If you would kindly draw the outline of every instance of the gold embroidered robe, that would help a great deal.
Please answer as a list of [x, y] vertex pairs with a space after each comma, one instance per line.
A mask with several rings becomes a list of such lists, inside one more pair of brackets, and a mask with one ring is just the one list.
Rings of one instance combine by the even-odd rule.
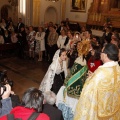
[[85, 83], [80, 97], [77, 105], [75, 113], [74, 120], [120, 120], [120, 68], [117, 62], [115, 62], [111, 61], [113, 62], [108, 62], [101, 66], [94, 72], [92, 76], [87, 79]]

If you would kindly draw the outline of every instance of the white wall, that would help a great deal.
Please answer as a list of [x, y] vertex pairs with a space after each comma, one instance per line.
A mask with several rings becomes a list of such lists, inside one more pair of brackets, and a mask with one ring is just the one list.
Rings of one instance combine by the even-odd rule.
[[44, 18], [45, 17], [44, 21], [46, 22], [50, 22], [50, 21], [54, 23], [56, 23], [58, 21], [56, 9], [52, 8], [54, 7], [49, 7], [45, 13], [45, 14]]
[[66, 0], [66, 15], [65, 13], [66, 18], [69, 18], [69, 20], [73, 21], [86, 22], [87, 21], [87, 17], [88, 9], [90, 8], [91, 4], [93, 1], [94, 0], [87, 0], [87, 7], [86, 12], [70, 12], [71, 8], [71, 4], [70, 0]]
[[45, 13], [48, 7], [54, 7], [56, 9], [57, 13], [57, 17], [58, 25], [60, 23], [61, 19], [61, 0], [57, 2], [53, 2], [44, 0], [41, 0], [40, 7], [40, 23], [42, 24], [47, 21], [44, 21], [45, 15]]

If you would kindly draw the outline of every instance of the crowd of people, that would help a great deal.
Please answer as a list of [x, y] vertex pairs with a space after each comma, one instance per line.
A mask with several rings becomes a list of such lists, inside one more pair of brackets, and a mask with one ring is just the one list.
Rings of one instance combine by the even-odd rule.
[[20, 99], [18, 95], [17, 95], [13, 92], [11, 86], [12, 88], [11, 80], [9, 80], [7, 75], [4, 71], [0, 71], [0, 120], [14, 120], [16, 119], [29, 120], [27, 119], [32, 120], [64, 120], [62, 114], [62, 112], [56, 108], [58, 107], [55, 106], [56, 98], [56, 94], [51, 91], [44, 92], [44, 93], [36, 88], [32, 87], [26, 90], [23, 95], [21, 101]]
[[102, 119], [109, 120], [120, 120], [120, 106], [119, 102], [120, 80], [120, 68], [119, 64], [120, 58], [120, 43], [119, 45], [120, 37], [116, 30], [112, 31], [112, 28], [108, 26], [104, 28], [104, 33], [101, 38], [92, 35], [92, 31], [83, 27], [78, 26], [75, 32], [71, 30], [70, 24], [68, 19], [61, 22], [60, 26], [51, 22], [45, 24], [44, 27], [39, 26], [37, 31], [34, 30], [33, 26], [26, 27], [22, 22], [22, 18], [19, 18], [19, 22], [17, 28], [17, 36], [19, 45], [20, 43], [19, 54], [23, 58], [25, 48], [28, 44], [29, 58], [30, 60], [35, 58], [36, 52], [38, 55], [38, 61], [43, 61], [43, 58], [47, 59], [50, 65], [38, 89], [36, 88], [29, 88], [24, 94], [21, 101], [19, 106], [12, 107], [12, 99], [8, 96], [11, 94], [11, 87], [6, 84], [6, 91], [3, 92], [3, 87], [1, 87], [1, 101], [2, 105], [0, 114], [1, 118], [0, 119], [7, 119], [8, 115], [12, 115], [16, 118], [21, 118], [24, 120], [28, 119], [35, 115], [36, 119], [53, 120], [98, 120]]
[[[120, 48], [119, 41], [120, 40], [118, 32], [116, 30], [112, 31], [112, 28], [108, 26], [104, 28], [104, 35], [100, 38], [97, 36], [93, 36], [91, 30], [84, 27], [81, 28], [81, 31], [71, 31], [70, 28], [66, 30], [63, 26], [63, 22], [61, 22], [61, 33], [60, 33], [56, 44], [59, 50], [51, 50], [54, 51], [54, 57], [52, 54], [52, 62], [49, 67], [47, 72], [44, 77], [41, 83], [39, 88], [42, 92], [49, 91], [53, 91], [57, 95], [56, 100], [56, 105], [62, 112], [64, 120], [91, 120], [108, 119], [119, 120], [119, 112], [113, 114], [113, 110], [115, 112], [115, 106], [120, 105], [114, 103], [119, 100], [119, 90], [120, 86], [118, 85], [120, 76], [119, 67], [120, 54], [119, 52]], [[109, 111], [110, 104], [114, 104]], [[116, 85], [112, 84], [116, 81]], [[115, 96], [115, 100], [111, 99]], [[109, 83], [112, 87], [110, 89]], [[118, 107], [116, 110], [120, 111]], [[116, 89], [114, 92], [114, 87]], [[47, 41], [50, 38], [48, 37]], [[96, 108], [99, 107], [99, 110]], [[48, 46], [48, 48], [52, 46]]]

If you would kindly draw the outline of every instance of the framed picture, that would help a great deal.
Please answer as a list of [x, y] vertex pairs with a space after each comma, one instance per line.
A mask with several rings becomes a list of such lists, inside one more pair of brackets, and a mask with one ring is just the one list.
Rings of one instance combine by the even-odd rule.
[[71, 12], [86, 12], [87, 0], [71, 0]]

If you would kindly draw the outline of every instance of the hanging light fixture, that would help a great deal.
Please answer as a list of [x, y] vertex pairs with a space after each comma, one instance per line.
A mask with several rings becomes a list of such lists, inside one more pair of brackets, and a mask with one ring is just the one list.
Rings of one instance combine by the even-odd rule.
[[45, 0], [47, 1], [56, 2], [60, 0], [58, 0]]

